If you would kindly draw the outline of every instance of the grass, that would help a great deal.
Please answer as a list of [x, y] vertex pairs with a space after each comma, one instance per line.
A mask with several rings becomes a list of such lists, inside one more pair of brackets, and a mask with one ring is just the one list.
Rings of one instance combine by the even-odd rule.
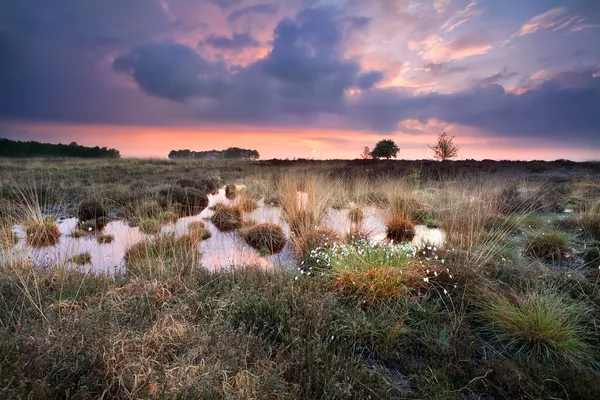
[[25, 230], [28, 245], [35, 247], [45, 247], [52, 246], [58, 243], [61, 233], [54, 218], [50, 217], [43, 217], [28, 221], [25, 224]]
[[[579, 230], [583, 215], [592, 215], [598, 191], [598, 165], [546, 163], [395, 161], [306, 161], [206, 162], [191, 160], [83, 160], [15, 162], [0, 160], [0, 227], [26, 226], [25, 221], [41, 221], [46, 215], [77, 216], [81, 199], [98, 199], [111, 218], [138, 221], [146, 217], [164, 224], [191, 211], [203, 209], [204, 196], [225, 181], [246, 184], [233, 203], [239, 209], [242, 197], [281, 202], [282, 229], [287, 221], [293, 227], [289, 240], [297, 253], [297, 269], [251, 267], [204, 270], [198, 244], [209, 231], [203, 221], [192, 222], [184, 236], [158, 234], [127, 249], [125, 269], [98, 275], [48, 256], [35, 265], [37, 249], [0, 253], [0, 385], [3, 398], [409, 398], [548, 398], [599, 399], [600, 295], [592, 229]], [[360, 223], [344, 222], [352, 231], [341, 236], [329, 225], [329, 208], [360, 203], [405, 215], [416, 221], [433, 219], [448, 236], [446, 248], [413, 250], [405, 243], [371, 242], [369, 235], [380, 240], [385, 233], [376, 216]], [[551, 227], [566, 231], [567, 252], [551, 264], [530, 258], [529, 239]], [[517, 206], [503, 209], [498, 204], [513, 199], [502, 191], [516, 180]], [[550, 210], [575, 209], [566, 227], [556, 222], [561, 217]], [[254, 225], [247, 221], [231, 238], [237, 238]], [[419, 180], [407, 178], [410, 169], [420, 170]], [[261, 221], [260, 208], [253, 217]], [[280, 210], [269, 208], [269, 217]], [[214, 211], [228, 210], [219, 204]]]
[[191, 221], [188, 227], [189, 234], [194, 240], [198, 242], [200, 241], [209, 239], [212, 235], [206, 226], [203, 221]]
[[114, 240], [114, 235], [108, 234], [102, 234], [102, 233], [96, 235], [96, 241], [100, 244], [109, 244], [113, 242]]
[[140, 232], [151, 235], [159, 233], [161, 231], [163, 224], [162, 222], [155, 218], [142, 218], [138, 223], [138, 225]]
[[0, 250], [9, 249], [18, 243], [18, 236], [14, 233], [10, 227], [0, 226]]
[[213, 214], [210, 218], [210, 221], [222, 232], [227, 232], [232, 231], [238, 229], [242, 226], [243, 220], [243, 216], [242, 212], [239, 208], [225, 205], [221, 203], [215, 205]]
[[355, 225], [360, 225], [364, 218], [364, 213], [361, 207], [353, 207], [348, 213], [348, 217], [351, 223]]
[[265, 223], [261, 224], [256, 224], [244, 229], [242, 236], [249, 245], [264, 255], [269, 255], [278, 253], [282, 251], [286, 244], [287, 240], [282, 228], [278, 225], [271, 223]]
[[571, 250], [569, 239], [567, 235], [560, 231], [552, 230], [550, 231], [535, 231], [528, 233], [525, 237], [525, 254], [529, 255], [529, 256], [546, 260], [562, 260]]
[[411, 218], [405, 213], [393, 211], [390, 215], [385, 218], [386, 230], [386, 235], [387, 239], [397, 242], [411, 241], [415, 235], [415, 225]]
[[559, 289], [550, 285], [543, 285], [527, 289], [524, 293], [485, 293], [482, 299], [482, 315], [488, 322], [484, 329], [494, 344], [504, 353], [513, 353], [527, 359], [540, 358], [548, 360], [578, 363], [597, 362], [593, 358], [592, 344], [590, 342], [588, 322], [592, 310], [589, 305], [582, 301], [573, 299]]
[[189, 236], [177, 237], [172, 234], [165, 234], [157, 237], [151, 240], [145, 240], [134, 245], [126, 251], [124, 259], [127, 267], [127, 274], [140, 278], [151, 279], [182, 278], [192, 274], [197, 266], [199, 258], [196, 242], [192, 240]]
[[82, 252], [84, 253], [79, 253], [74, 255], [69, 258], [69, 262], [70, 262], [76, 265], [81, 266], [88, 264], [91, 264], [92, 260], [92, 257], [90, 252]]
[[237, 194], [237, 186], [234, 184], [227, 184], [225, 188], [225, 194], [226, 198], [230, 200], [234, 200], [236, 198]]

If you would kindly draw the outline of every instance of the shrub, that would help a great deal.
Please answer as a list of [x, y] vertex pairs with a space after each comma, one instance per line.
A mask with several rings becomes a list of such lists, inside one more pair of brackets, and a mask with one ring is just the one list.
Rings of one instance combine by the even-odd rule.
[[162, 279], [170, 277], [174, 277], [181, 278], [190, 274], [196, 265], [199, 257], [196, 243], [187, 236], [177, 237], [173, 234], [161, 235], [151, 240], [145, 240], [134, 245], [126, 251], [124, 258], [126, 265], [128, 274], [141, 278], [152, 279]]
[[282, 251], [287, 241], [284, 233], [281, 227], [272, 223], [264, 223], [251, 226], [245, 229], [242, 234], [244, 238], [249, 245], [263, 254], [269, 255], [278, 253]]
[[525, 235], [525, 254], [534, 257], [547, 260], [554, 259], [560, 260], [570, 251], [569, 240], [567, 236], [563, 232], [557, 231], [535, 231]]
[[46, 217], [40, 218], [42, 219], [37, 218], [33, 220], [29, 221], [25, 224], [25, 230], [27, 237], [27, 242], [30, 246], [37, 247], [43, 247], [52, 246], [58, 243], [61, 235], [60, 231], [56, 223], [54, 218]]
[[95, 220], [101, 217], [106, 217], [106, 211], [101, 201], [94, 199], [88, 199], [83, 201], [79, 204], [77, 213], [79, 221], [86, 221]]
[[412, 220], [407, 214], [403, 213], [393, 212], [392, 215], [386, 218], [386, 236], [388, 240], [392, 240], [396, 242], [410, 241], [414, 238], [415, 234], [415, 226]]
[[197, 242], [208, 239], [213, 235], [202, 221], [191, 221], [188, 227], [189, 234], [191, 238]]
[[217, 194], [220, 186], [220, 178], [215, 177], [211, 178], [206, 178], [195, 180], [184, 178], [180, 179], [176, 182], [177, 186], [184, 188], [192, 188], [197, 190], [204, 194]]
[[242, 217], [242, 213], [240, 209], [236, 207], [227, 206], [222, 204], [215, 205], [213, 216], [209, 217], [211, 221], [220, 231], [225, 232], [231, 231], [237, 229], [241, 227], [243, 221]]
[[581, 361], [589, 361], [594, 349], [586, 342], [587, 334], [586, 320], [590, 317], [590, 310], [586, 304], [581, 301], [571, 299], [569, 295], [551, 286], [543, 286], [530, 289], [524, 293], [511, 292], [507, 294], [493, 292], [484, 294], [481, 299], [482, 307], [481, 314], [488, 323], [481, 329], [494, 345], [499, 346], [504, 353], [521, 355], [528, 359], [532, 358], [556, 360]]
[[234, 184], [228, 184], [225, 189], [225, 194], [226, 198], [230, 200], [234, 200], [236, 198], [237, 194], [237, 186]]
[[85, 252], [83, 253], [75, 254], [69, 258], [69, 262], [73, 263], [77, 265], [81, 265], [90, 264], [92, 260], [91, 253], [89, 252]]
[[357, 225], [361, 223], [363, 221], [364, 217], [364, 213], [362, 209], [358, 207], [355, 207], [350, 210], [348, 214], [348, 217], [351, 223]]
[[198, 189], [188, 187], [170, 186], [160, 190], [158, 194], [158, 202], [164, 210], [170, 207], [174, 208], [176, 204], [180, 204], [181, 206], [180, 214], [189, 216], [198, 214], [208, 206], [209, 202], [207, 195]]

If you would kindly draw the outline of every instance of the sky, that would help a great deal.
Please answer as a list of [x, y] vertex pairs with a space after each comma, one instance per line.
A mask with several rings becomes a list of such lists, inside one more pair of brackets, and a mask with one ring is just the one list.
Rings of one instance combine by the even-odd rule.
[[358, 158], [365, 146], [372, 147], [378, 140], [393, 139], [400, 148], [399, 159], [432, 159], [430, 145], [445, 130], [461, 148], [458, 159], [543, 159], [600, 160], [600, 1], [592, 0], [85, 0], [0, 0], [0, 138], [115, 147], [126, 157], [165, 157], [172, 149], [211, 150], [235, 146], [259, 150], [262, 158]]

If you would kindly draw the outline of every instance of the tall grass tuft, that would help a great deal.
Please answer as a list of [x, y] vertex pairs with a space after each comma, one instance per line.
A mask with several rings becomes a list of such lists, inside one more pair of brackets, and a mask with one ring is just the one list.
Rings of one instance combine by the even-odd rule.
[[257, 224], [246, 228], [241, 232], [243, 237], [248, 244], [262, 254], [267, 255], [275, 254], [281, 252], [287, 243], [287, 240], [282, 228], [278, 225], [271, 223], [264, 223], [262, 224]]
[[386, 216], [385, 220], [386, 228], [386, 235], [387, 239], [397, 242], [411, 241], [415, 235], [415, 225], [409, 215], [402, 212], [392, 211], [390, 215]]
[[24, 226], [27, 237], [27, 244], [33, 247], [46, 247], [56, 245], [59, 241], [61, 234], [54, 217], [43, 217], [27, 221]]
[[571, 250], [568, 236], [563, 232], [554, 230], [550, 231], [536, 230], [525, 235], [525, 254], [537, 258], [548, 260], [561, 260]]
[[481, 328], [493, 344], [505, 354], [515, 354], [528, 359], [542, 359], [554, 361], [559, 360], [573, 362], [593, 362], [593, 347], [588, 341], [590, 328], [587, 323], [592, 312], [590, 306], [580, 300], [575, 300], [555, 286], [545, 284], [530, 288], [522, 293], [511, 291], [506, 294], [494, 291], [484, 294], [481, 299], [481, 314], [488, 323]]
[[190, 275], [198, 264], [199, 256], [196, 242], [188, 236], [177, 237], [173, 234], [165, 234], [157, 237], [151, 240], [146, 240], [136, 244], [126, 251], [124, 258], [127, 269], [127, 274], [133, 276], [146, 279], [156, 279], [183, 278]]

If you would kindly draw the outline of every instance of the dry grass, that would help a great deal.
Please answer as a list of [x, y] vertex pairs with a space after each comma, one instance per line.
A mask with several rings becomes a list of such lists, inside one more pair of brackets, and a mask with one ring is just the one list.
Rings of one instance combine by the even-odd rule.
[[81, 266], [88, 264], [91, 264], [92, 260], [91, 253], [89, 252], [85, 252], [83, 253], [79, 253], [74, 255], [69, 258], [69, 262], [70, 262], [76, 265]]
[[146, 279], [155, 279], [182, 278], [190, 275], [196, 268], [199, 258], [198, 250], [195, 241], [188, 236], [178, 237], [172, 234], [160, 235], [152, 240], [146, 240], [134, 245], [126, 252], [124, 257], [127, 268], [127, 274], [133, 276]]
[[212, 235], [210, 231], [202, 221], [193, 221], [189, 223], [188, 230], [189, 234], [196, 242], [209, 239]]
[[97, 234], [96, 237], [96, 241], [100, 244], [109, 244], [113, 242], [114, 240], [114, 236], [110, 234]]
[[27, 237], [27, 244], [33, 247], [46, 247], [55, 245], [59, 242], [61, 234], [54, 218], [48, 217], [41, 217], [43, 218], [27, 221], [25, 224], [25, 230]]
[[226, 198], [230, 200], [234, 200], [236, 198], [238, 190], [237, 191], [237, 186], [234, 184], [227, 184], [225, 188], [225, 194]]
[[326, 249], [331, 247], [336, 243], [343, 243], [343, 240], [337, 232], [330, 228], [318, 228], [306, 231], [303, 235], [292, 238], [293, 243], [295, 247], [295, 254], [297, 259], [301, 259], [307, 255], [312, 250], [318, 248]]
[[348, 211], [348, 217], [350, 221], [353, 225], [360, 225], [362, 222], [364, 218], [364, 213], [361, 207], [355, 207]]
[[388, 240], [392, 240], [395, 242], [402, 242], [406, 241], [410, 242], [415, 236], [415, 225], [410, 216], [402, 212], [392, 211], [390, 215], [387, 215], [385, 219], [386, 229], [386, 236]]
[[258, 203], [245, 192], [247, 191], [242, 191], [237, 197], [234, 202], [234, 206], [237, 207], [246, 213], [250, 213], [258, 208]]

